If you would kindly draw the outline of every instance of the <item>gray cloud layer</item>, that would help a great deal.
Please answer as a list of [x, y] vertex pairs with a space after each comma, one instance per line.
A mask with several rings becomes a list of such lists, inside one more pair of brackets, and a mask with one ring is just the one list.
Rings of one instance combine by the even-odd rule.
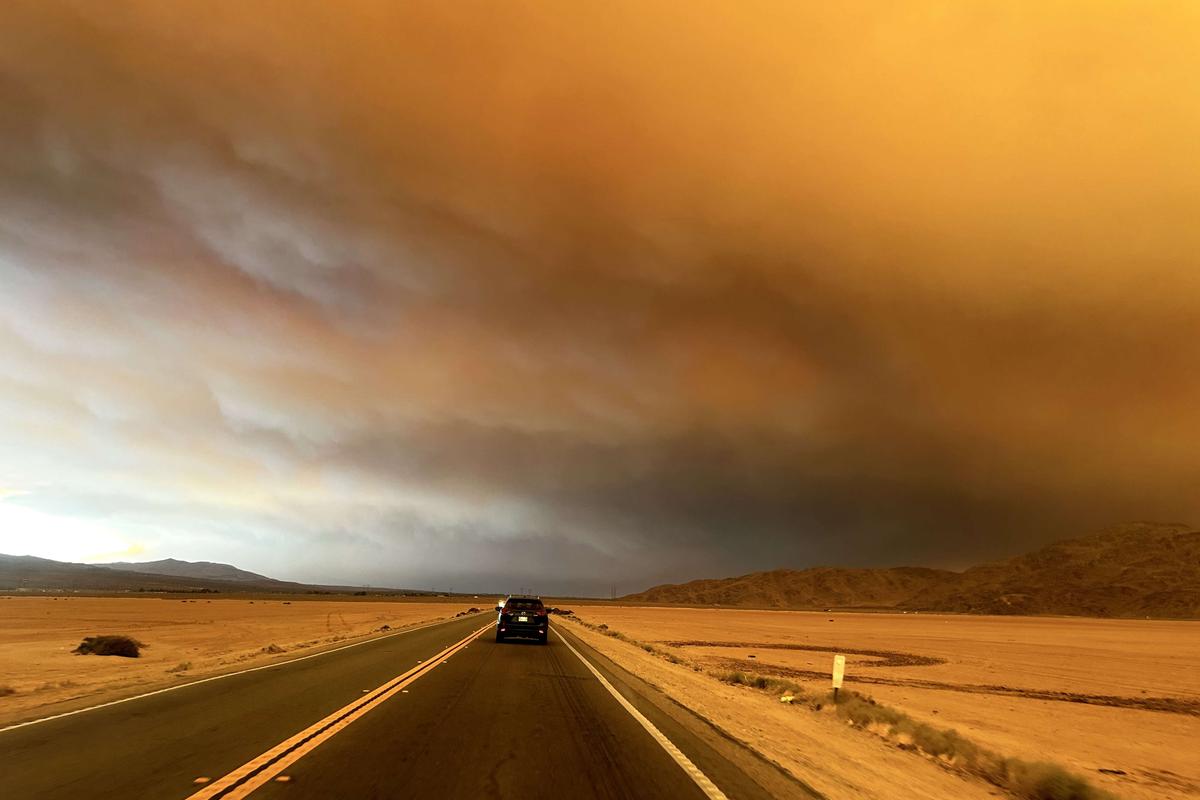
[[840, 10], [627, 3], [549, 14], [534, 4], [354, 3], [8, 3], [0, 35], [0, 355], [0, 500], [125, 531], [154, 554], [231, 560], [286, 577], [395, 584], [589, 591], [786, 565], [973, 562], [1126, 518], [1196, 518], [1200, 305], [1200, 102], [1191, 88], [1200, 18], [1186, 7], [1107, 6], [934, 4], [914, 12], [854, 3]]

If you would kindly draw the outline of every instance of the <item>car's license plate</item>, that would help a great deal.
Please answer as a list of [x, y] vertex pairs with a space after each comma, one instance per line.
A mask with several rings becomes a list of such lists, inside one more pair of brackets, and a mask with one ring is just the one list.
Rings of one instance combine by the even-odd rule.
[[519, 616], [518, 618], [518, 622], [528, 622], [529, 620], [528, 616]]

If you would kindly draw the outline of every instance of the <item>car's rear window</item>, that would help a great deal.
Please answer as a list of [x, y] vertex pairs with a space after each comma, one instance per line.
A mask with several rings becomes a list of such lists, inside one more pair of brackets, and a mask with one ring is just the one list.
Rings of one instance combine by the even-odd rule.
[[539, 610], [543, 608], [543, 604], [540, 600], [532, 599], [512, 599], [507, 602], [507, 608], [514, 610]]

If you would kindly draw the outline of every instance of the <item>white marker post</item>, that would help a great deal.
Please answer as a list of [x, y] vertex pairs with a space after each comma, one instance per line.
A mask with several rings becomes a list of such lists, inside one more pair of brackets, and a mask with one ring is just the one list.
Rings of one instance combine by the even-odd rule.
[[839, 692], [843, 683], [845, 668], [845, 655], [834, 655], [832, 677], [833, 699], [836, 704]]

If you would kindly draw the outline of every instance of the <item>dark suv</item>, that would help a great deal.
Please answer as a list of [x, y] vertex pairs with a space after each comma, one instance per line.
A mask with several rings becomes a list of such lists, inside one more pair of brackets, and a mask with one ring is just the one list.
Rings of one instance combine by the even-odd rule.
[[501, 642], [510, 637], [523, 637], [536, 638], [542, 645], [548, 641], [549, 617], [541, 598], [521, 595], [513, 595], [508, 597], [499, 611], [496, 630], [496, 641]]

